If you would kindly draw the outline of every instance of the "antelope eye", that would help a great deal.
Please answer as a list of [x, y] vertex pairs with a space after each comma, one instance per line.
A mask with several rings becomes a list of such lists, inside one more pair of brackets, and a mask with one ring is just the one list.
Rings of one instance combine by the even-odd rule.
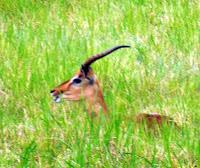
[[76, 77], [73, 81], [73, 84], [77, 84], [81, 83], [81, 79], [77, 78]]

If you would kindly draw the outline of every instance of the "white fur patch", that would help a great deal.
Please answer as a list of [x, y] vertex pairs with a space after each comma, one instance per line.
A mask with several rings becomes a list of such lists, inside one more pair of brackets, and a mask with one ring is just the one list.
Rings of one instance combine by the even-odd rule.
[[59, 103], [61, 101], [61, 97], [60, 96], [56, 96], [53, 98], [54, 102]]

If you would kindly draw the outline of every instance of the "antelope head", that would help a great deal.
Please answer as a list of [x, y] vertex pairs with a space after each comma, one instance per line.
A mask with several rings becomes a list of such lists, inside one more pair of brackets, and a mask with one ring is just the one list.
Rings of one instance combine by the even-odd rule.
[[102, 92], [98, 81], [91, 67], [90, 68], [91, 64], [100, 59], [112, 53], [112, 52], [121, 48], [127, 48], [131, 46], [121, 45], [122, 46], [117, 46], [101, 53], [93, 56], [89, 58], [82, 64], [80, 69], [71, 79], [64, 82], [56, 87], [50, 92], [53, 97], [54, 102], [60, 102], [61, 98], [71, 101], [78, 101], [82, 99], [86, 101], [87, 106], [89, 115], [91, 115], [92, 111], [94, 111], [96, 116], [97, 115], [101, 108], [105, 114], [107, 110], [106, 105], [104, 101]]

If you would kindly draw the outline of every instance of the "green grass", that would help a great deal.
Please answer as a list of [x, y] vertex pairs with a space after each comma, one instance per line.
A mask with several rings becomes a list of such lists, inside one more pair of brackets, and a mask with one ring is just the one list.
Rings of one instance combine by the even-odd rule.
[[[200, 166], [200, 73], [200, 8], [198, 0], [174, 0], [170, 1], [148, 0], [109, 0], [101, 1], [91, 0], [73, 1], [57, 0], [53, 1], [25, 0], [0, 0], [0, 167], [191, 167]], [[51, 89], [65, 80], [69, 79], [79, 68], [81, 64], [87, 57], [119, 44], [126, 44], [131, 45], [132, 49], [123, 49], [114, 53], [110, 56], [95, 63], [93, 68], [101, 82], [104, 92], [105, 99], [111, 116], [108, 122], [103, 116], [91, 121], [88, 117], [84, 103], [63, 102], [59, 104], [54, 104], [49, 94]], [[182, 128], [178, 131], [170, 128], [164, 128], [159, 135], [148, 134], [131, 119], [141, 112], [156, 112], [172, 116]]]

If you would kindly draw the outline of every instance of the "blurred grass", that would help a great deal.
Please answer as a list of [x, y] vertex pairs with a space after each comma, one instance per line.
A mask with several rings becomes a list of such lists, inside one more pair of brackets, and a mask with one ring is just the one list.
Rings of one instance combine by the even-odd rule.
[[[199, 137], [200, 113], [200, 59], [199, 55], [200, 47], [200, 1], [157, 1], [139, 0], [123, 1], [119, 0], [115, 1], [70, 1], [58, 0], [54, 1], [24, 0], [0, 0], [0, 7], [0, 122], [0, 167], [130, 167], [193, 167], [200, 165], [200, 141]], [[111, 56], [95, 63], [93, 68], [101, 82], [104, 91], [104, 95], [111, 115], [109, 122], [105, 121], [104, 116], [92, 122], [89, 119], [83, 102], [77, 103], [64, 102], [60, 104], [53, 104], [49, 92], [54, 86], [71, 77], [79, 68], [82, 63], [87, 57], [119, 44], [131, 44], [132, 49], [118, 51]], [[182, 128], [179, 132], [169, 128], [165, 128], [160, 135], [154, 136], [145, 133], [143, 129], [138, 129], [132, 119], [138, 112], [156, 112], [172, 116]]]

